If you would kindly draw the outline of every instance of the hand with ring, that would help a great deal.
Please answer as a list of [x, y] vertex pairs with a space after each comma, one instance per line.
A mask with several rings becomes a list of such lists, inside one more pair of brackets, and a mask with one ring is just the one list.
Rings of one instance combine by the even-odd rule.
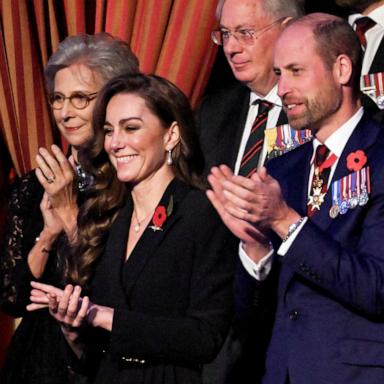
[[76, 174], [74, 161], [71, 156], [68, 160], [58, 146], [52, 144], [51, 152], [44, 148], [40, 148], [36, 160], [39, 166], [36, 170], [36, 176], [41, 184], [44, 188], [47, 194], [52, 208], [57, 216], [62, 222], [63, 228], [70, 240], [73, 239], [76, 233], [76, 221], [78, 212], [77, 197], [77, 191], [75, 187]]

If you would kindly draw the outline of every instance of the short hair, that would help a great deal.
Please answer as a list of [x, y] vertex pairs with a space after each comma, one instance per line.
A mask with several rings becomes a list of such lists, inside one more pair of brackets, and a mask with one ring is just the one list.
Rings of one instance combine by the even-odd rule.
[[341, 18], [333, 15], [318, 13], [314, 13], [305, 16], [292, 22], [289, 26], [297, 23], [309, 25], [312, 29], [313, 34], [316, 45], [316, 49], [319, 55], [323, 60], [327, 68], [331, 70], [338, 56], [343, 54], [349, 57], [352, 63], [352, 68], [351, 86], [357, 93], [360, 89], [360, 78], [362, 63], [362, 51], [360, 43], [356, 34], [348, 22]]
[[[272, 18], [279, 19], [283, 17], [291, 17], [296, 18], [302, 16], [304, 13], [304, 0], [258, 0], [261, 2], [263, 9], [267, 14], [271, 15]], [[216, 16], [217, 20], [220, 20], [223, 6], [226, 0], [219, 0], [216, 9]]]
[[137, 57], [135, 56], [126, 42], [107, 33], [103, 32], [92, 35], [88, 34], [81, 34], [68, 37], [60, 43], [57, 49], [49, 59], [44, 72], [47, 92], [51, 94], [54, 90], [54, 82], [57, 72], [62, 69], [74, 64], [83, 64], [100, 76], [105, 82], [114, 77], [126, 73], [135, 73], [139, 72], [139, 63]]

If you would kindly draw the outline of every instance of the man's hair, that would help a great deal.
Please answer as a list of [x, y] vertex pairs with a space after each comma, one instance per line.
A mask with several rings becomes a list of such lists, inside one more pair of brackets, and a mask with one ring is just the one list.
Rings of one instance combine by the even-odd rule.
[[[264, 11], [268, 14], [274, 19], [279, 19], [283, 17], [291, 17], [296, 18], [302, 16], [304, 13], [304, 0], [259, 0], [261, 3]], [[219, 0], [216, 9], [216, 16], [218, 20], [220, 20], [223, 6], [226, 0]]]
[[323, 60], [327, 68], [331, 70], [339, 55], [343, 54], [349, 57], [352, 63], [352, 68], [351, 86], [357, 93], [360, 88], [360, 77], [362, 61], [362, 53], [361, 46], [356, 34], [350, 25], [342, 18], [332, 15], [316, 13], [307, 15], [291, 23], [290, 26], [297, 23], [309, 25], [312, 29], [313, 34], [316, 45], [316, 49], [319, 55]]

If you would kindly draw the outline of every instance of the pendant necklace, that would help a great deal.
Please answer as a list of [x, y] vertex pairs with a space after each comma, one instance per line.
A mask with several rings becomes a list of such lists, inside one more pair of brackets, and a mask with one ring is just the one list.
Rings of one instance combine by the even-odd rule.
[[140, 227], [143, 222], [152, 214], [154, 210], [151, 210], [143, 219], [139, 220], [138, 219], [136, 211], [137, 210], [133, 210], [133, 212], [135, 219], [136, 222], [133, 227], [135, 233], [138, 233], [140, 231]]

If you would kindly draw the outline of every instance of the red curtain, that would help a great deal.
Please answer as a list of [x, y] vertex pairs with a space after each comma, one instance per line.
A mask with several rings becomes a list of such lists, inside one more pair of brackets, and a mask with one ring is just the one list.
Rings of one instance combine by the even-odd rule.
[[129, 42], [134, 52], [139, 58], [142, 72], [159, 74], [176, 83], [186, 94], [194, 106], [200, 97], [208, 80], [216, 53], [216, 49], [209, 39], [209, 34], [215, 25], [214, 13], [217, 0], [32, 0], [0, 0], [0, 128], [4, 136], [18, 174], [24, 173], [35, 166], [34, 157], [39, 146], [47, 146], [53, 142], [52, 124], [44, 93], [43, 68], [48, 58], [59, 42], [68, 35], [84, 32], [91, 33], [106, 31]]

